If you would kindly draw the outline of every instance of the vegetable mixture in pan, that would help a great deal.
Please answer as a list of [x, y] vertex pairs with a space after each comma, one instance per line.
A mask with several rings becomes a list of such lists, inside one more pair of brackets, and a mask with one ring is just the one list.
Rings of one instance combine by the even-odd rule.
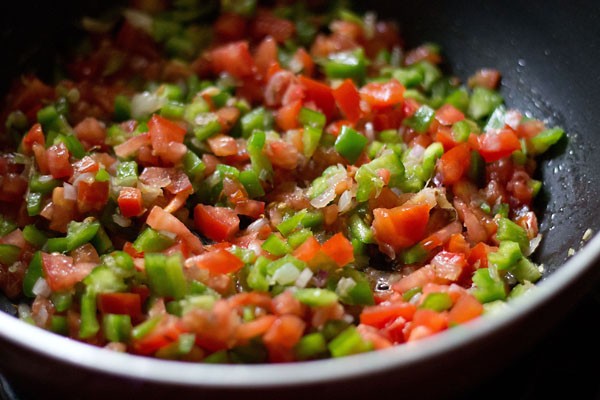
[[564, 131], [505, 107], [498, 89], [501, 74], [493, 69], [479, 69], [464, 85], [441, 69], [441, 51], [434, 43], [406, 49], [395, 25], [369, 13], [362, 16], [331, 2], [287, 2], [266, 8], [252, 0], [222, 2], [138, 0], [131, 7], [98, 19], [85, 18], [80, 22], [89, 35], [59, 67], [55, 82], [45, 82], [32, 75], [22, 76], [12, 87], [3, 106], [0, 169], [0, 290], [17, 302], [20, 319], [69, 338], [118, 351], [161, 358], [210, 363], [250, 363], [283, 362], [345, 356], [385, 348], [425, 338], [477, 318], [531, 289], [543, 270], [529, 258], [541, 239], [532, 203], [543, 183], [533, 178], [537, 157], [564, 136]]

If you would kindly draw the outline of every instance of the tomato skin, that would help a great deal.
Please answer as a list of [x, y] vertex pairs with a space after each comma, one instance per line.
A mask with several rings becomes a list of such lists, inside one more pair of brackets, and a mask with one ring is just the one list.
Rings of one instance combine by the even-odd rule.
[[118, 204], [120, 209], [123, 216], [128, 218], [138, 216], [143, 212], [143, 202], [142, 195], [140, 189], [127, 187], [123, 187], [120, 192], [118, 199]]
[[487, 163], [497, 161], [512, 154], [515, 151], [521, 149], [521, 143], [515, 133], [510, 129], [503, 129], [497, 132], [489, 132], [478, 136], [478, 151]]
[[65, 144], [61, 142], [57, 145], [53, 145], [49, 148], [46, 151], [49, 169], [52, 176], [57, 179], [60, 178], [66, 178], [70, 177], [73, 173], [73, 168], [69, 160], [70, 154]]
[[169, 145], [172, 143], [182, 143], [186, 132], [187, 131], [176, 123], [158, 115], [154, 114], [148, 123], [148, 130], [151, 144], [156, 154], [160, 156], [165, 155], [169, 150]]
[[208, 238], [219, 242], [232, 238], [239, 230], [239, 226], [240, 220], [234, 210], [222, 207], [207, 206], [199, 203], [194, 210], [194, 220], [196, 228]]
[[197, 267], [208, 270], [212, 273], [221, 274], [225, 274], [239, 271], [245, 264], [236, 256], [224, 249], [218, 248], [218, 249], [207, 252], [194, 258], [195, 263]]
[[454, 147], [442, 155], [437, 164], [438, 171], [440, 172], [442, 180], [445, 185], [451, 185], [458, 182], [464, 175], [467, 171], [470, 164], [470, 148], [467, 143], [463, 143]]
[[102, 293], [98, 295], [98, 307], [101, 312], [107, 314], [122, 314], [129, 315], [133, 320], [137, 320], [142, 316], [141, 297], [138, 293]]
[[340, 108], [348, 120], [355, 124], [359, 120], [361, 112], [360, 109], [360, 95], [356, 87], [351, 79], [347, 79], [339, 86], [333, 90], [333, 95], [339, 108]]
[[271, 37], [267, 35], [255, 50], [254, 59], [255, 64], [258, 72], [264, 81], [267, 76], [267, 74], [271, 66], [278, 63], [278, 50], [276, 41]]
[[394, 78], [388, 82], [382, 83], [375, 82], [369, 83], [360, 89], [360, 94], [363, 100], [370, 104], [372, 108], [382, 108], [400, 104], [404, 99], [403, 95], [405, 90], [404, 86]]
[[312, 102], [326, 115], [328, 119], [332, 118], [335, 113], [336, 104], [332, 89], [328, 85], [301, 75], [298, 79], [304, 89], [305, 95], [305, 102]]
[[353, 261], [354, 261], [354, 250], [352, 245], [350, 241], [341, 233], [337, 233], [324, 243], [321, 247], [321, 251], [325, 254], [330, 258], [335, 261], [338, 267], [342, 267]]
[[415, 244], [423, 238], [429, 217], [430, 206], [425, 204], [410, 206], [402, 206], [390, 209], [378, 208], [373, 211], [374, 219], [372, 226], [374, 230], [376, 239], [379, 244], [386, 244], [391, 246], [396, 252], [403, 248], [409, 247]]
[[255, 68], [254, 61], [249, 50], [248, 41], [238, 41], [218, 47], [211, 51], [210, 55], [212, 71], [216, 74], [226, 72], [237, 78], [243, 79], [253, 75]]

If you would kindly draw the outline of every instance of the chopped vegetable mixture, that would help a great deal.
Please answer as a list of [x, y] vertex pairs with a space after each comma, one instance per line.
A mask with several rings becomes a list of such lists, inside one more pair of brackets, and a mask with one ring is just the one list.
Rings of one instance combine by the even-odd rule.
[[439, 67], [443, 55], [434, 43], [406, 49], [395, 25], [324, 1], [310, 8], [302, 1], [265, 8], [253, 0], [213, 2], [142, 0], [116, 14], [81, 20], [88, 37], [62, 66], [55, 82], [44, 82], [34, 75], [23, 75], [8, 92], [1, 117], [4, 124], [0, 162], [0, 290], [17, 302], [22, 320], [79, 341], [139, 355], [206, 363], [251, 363], [284, 362], [348, 356], [418, 340], [480, 317], [530, 289], [541, 276], [540, 268], [529, 258], [541, 239], [532, 203], [543, 183], [533, 178], [537, 157], [562, 138], [565, 132], [506, 107], [498, 90], [500, 73], [493, 69], [479, 69], [465, 85]]

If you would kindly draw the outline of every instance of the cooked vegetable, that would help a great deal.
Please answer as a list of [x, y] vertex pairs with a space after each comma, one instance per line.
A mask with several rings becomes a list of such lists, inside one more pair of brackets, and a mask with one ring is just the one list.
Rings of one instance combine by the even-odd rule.
[[533, 178], [536, 157], [561, 140], [565, 132], [506, 108], [498, 91], [499, 71], [482, 68], [464, 85], [442, 72], [440, 50], [434, 43], [406, 50], [394, 24], [354, 14], [335, 1], [327, 15], [316, 16], [310, 2], [277, 2], [269, 9], [255, 1], [222, 1], [216, 21], [207, 23], [217, 9], [196, 1], [159, 2], [161, 7], [125, 11], [123, 20], [86, 43], [86, 51], [60, 67], [57, 82], [43, 82], [30, 74], [20, 78], [5, 101], [6, 133], [0, 160], [0, 290], [15, 300], [22, 294], [34, 303], [28, 321], [61, 335], [146, 356], [205, 363], [263, 363], [342, 357], [414, 341], [470, 321], [530, 289], [541, 276], [541, 269], [529, 259], [540, 237], [532, 204], [543, 183]]

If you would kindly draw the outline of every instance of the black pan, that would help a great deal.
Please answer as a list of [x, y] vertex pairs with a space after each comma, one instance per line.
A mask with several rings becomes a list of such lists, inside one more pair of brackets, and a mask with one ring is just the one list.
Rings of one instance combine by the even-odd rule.
[[[523, 1], [414, 0], [410, 2], [360, 2], [359, 6], [373, 8], [380, 16], [399, 21], [409, 46], [432, 40], [442, 45], [449, 69], [463, 79], [478, 68], [493, 67], [503, 71], [502, 90], [509, 105], [565, 128], [568, 138], [541, 162], [539, 176], [544, 182], [544, 190], [538, 205], [544, 239], [535, 257], [545, 265], [545, 275], [536, 292], [515, 302], [512, 310], [502, 315], [486, 318], [415, 344], [349, 358], [279, 366], [218, 366], [188, 365], [118, 354], [78, 343], [29, 326], [0, 312], [0, 369], [22, 392], [38, 397], [69, 395], [84, 398], [175, 398], [182, 396], [211, 399], [245, 396], [267, 398], [360, 398], [382, 395], [390, 389], [396, 396], [444, 397], [455, 394], [501, 368], [517, 354], [532, 345], [571, 308], [599, 277], [600, 237], [594, 237], [586, 245], [582, 239], [586, 230], [600, 230], [600, 135], [598, 131], [600, 96], [600, 4], [596, 1]], [[60, 43], [74, 35], [70, 21], [87, 8], [96, 9], [101, 2], [91, 3], [42, 2], [38, 5], [23, 3], [1, 14], [6, 20], [0, 25], [2, 58], [1, 82], [5, 86], [11, 77], [33, 64], [47, 76]], [[569, 249], [579, 250], [575, 256], [568, 257]]]

